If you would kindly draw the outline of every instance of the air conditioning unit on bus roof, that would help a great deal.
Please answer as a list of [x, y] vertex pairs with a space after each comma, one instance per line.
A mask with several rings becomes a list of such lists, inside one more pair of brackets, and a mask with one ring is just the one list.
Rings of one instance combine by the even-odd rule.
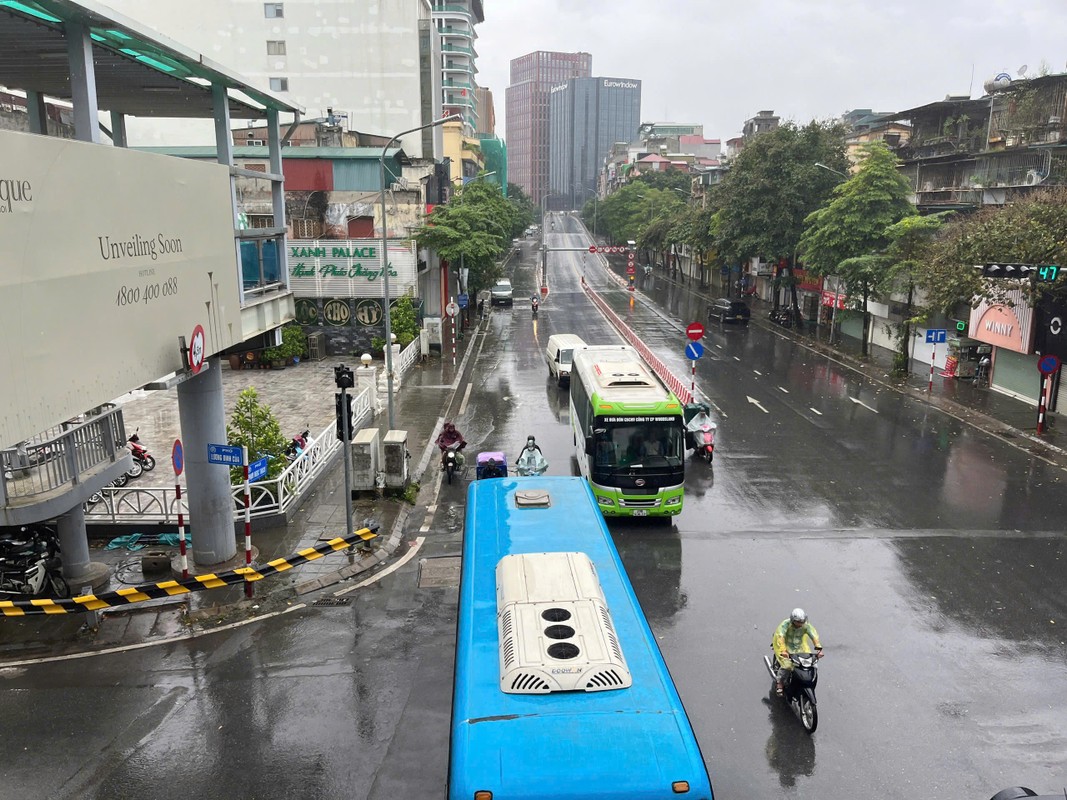
[[496, 568], [500, 675], [501, 688], [505, 693], [544, 694], [557, 691], [602, 691], [630, 687], [632, 682], [594, 566], [586, 553], [557, 552], [514, 555], [502, 558]]

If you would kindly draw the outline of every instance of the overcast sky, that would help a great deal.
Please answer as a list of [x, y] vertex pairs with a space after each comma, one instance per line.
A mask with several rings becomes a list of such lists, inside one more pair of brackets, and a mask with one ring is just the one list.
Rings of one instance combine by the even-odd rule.
[[833, 117], [858, 107], [894, 112], [957, 94], [983, 95], [983, 82], [1002, 71], [1015, 77], [1024, 65], [1032, 78], [1045, 64], [1051, 73], [1067, 72], [1067, 0], [737, 0], [484, 0], [485, 22], [477, 27], [478, 84], [493, 90], [498, 135], [505, 136], [505, 91], [510, 81], [509, 60], [536, 50], [592, 53], [592, 75], [642, 79], [642, 120], [703, 123], [705, 136], [725, 140], [739, 134], [744, 120], [765, 108], [798, 123]]

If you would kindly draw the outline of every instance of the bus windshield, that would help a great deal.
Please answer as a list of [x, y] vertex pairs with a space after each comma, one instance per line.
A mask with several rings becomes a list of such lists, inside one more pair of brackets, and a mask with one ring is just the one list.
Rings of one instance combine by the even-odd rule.
[[683, 431], [678, 417], [631, 417], [624, 421], [599, 420], [594, 432], [594, 467], [599, 470], [649, 468], [668, 466], [679, 466], [683, 463], [684, 449]]

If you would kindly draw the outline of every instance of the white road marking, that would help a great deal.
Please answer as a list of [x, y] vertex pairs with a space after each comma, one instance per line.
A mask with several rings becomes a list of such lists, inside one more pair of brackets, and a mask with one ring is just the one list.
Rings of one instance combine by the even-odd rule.
[[819, 411], [813, 407], [809, 407], [811, 411], [820, 416], [822, 416], [822, 412]]
[[759, 376], [762, 376], [762, 373], [757, 370], [753, 370], [754, 373]]
[[739, 357], [735, 356], [734, 355], [734, 360], [739, 362], [742, 360]]
[[859, 400], [853, 397], [848, 398], [854, 403], [860, 405], [869, 410], [877, 414], [879, 412], [875, 409], [871, 407]]
[[765, 413], [769, 413], [767, 409], [763, 407], [761, 403], [754, 398], [750, 396], [746, 396], [749, 403], [753, 404]]
[[378, 572], [364, 580], [350, 587], [334, 592], [334, 596], [341, 596], [376, 582], [400, 568], [413, 558], [418, 551], [426, 538], [420, 536], [415, 539], [407, 553], [388, 567]]
[[458, 414], [460, 416], [464, 415], [473, 386], [473, 383], [468, 383]]
[[778, 389], [784, 393], [789, 394], [789, 391], [783, 387], [782, 386], [778, 386]]

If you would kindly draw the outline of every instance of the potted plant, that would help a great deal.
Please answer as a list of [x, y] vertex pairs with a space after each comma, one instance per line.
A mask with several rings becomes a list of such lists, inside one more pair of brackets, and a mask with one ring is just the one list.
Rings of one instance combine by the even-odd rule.
[[286, 365], [287, 357], [283, 348], [279, 347], [269, 347], [262, 350], [261, 361], [268, 362], [273, 369], [283, 369]]
[[289, 363], [294, 364], [298, 363], [307, 353], [307, 348], [306, 337], [302, 328], [298, 325], [287, 325], [282, 328], [282, 342], [279, 348], [283, 351], [284, 357]]

